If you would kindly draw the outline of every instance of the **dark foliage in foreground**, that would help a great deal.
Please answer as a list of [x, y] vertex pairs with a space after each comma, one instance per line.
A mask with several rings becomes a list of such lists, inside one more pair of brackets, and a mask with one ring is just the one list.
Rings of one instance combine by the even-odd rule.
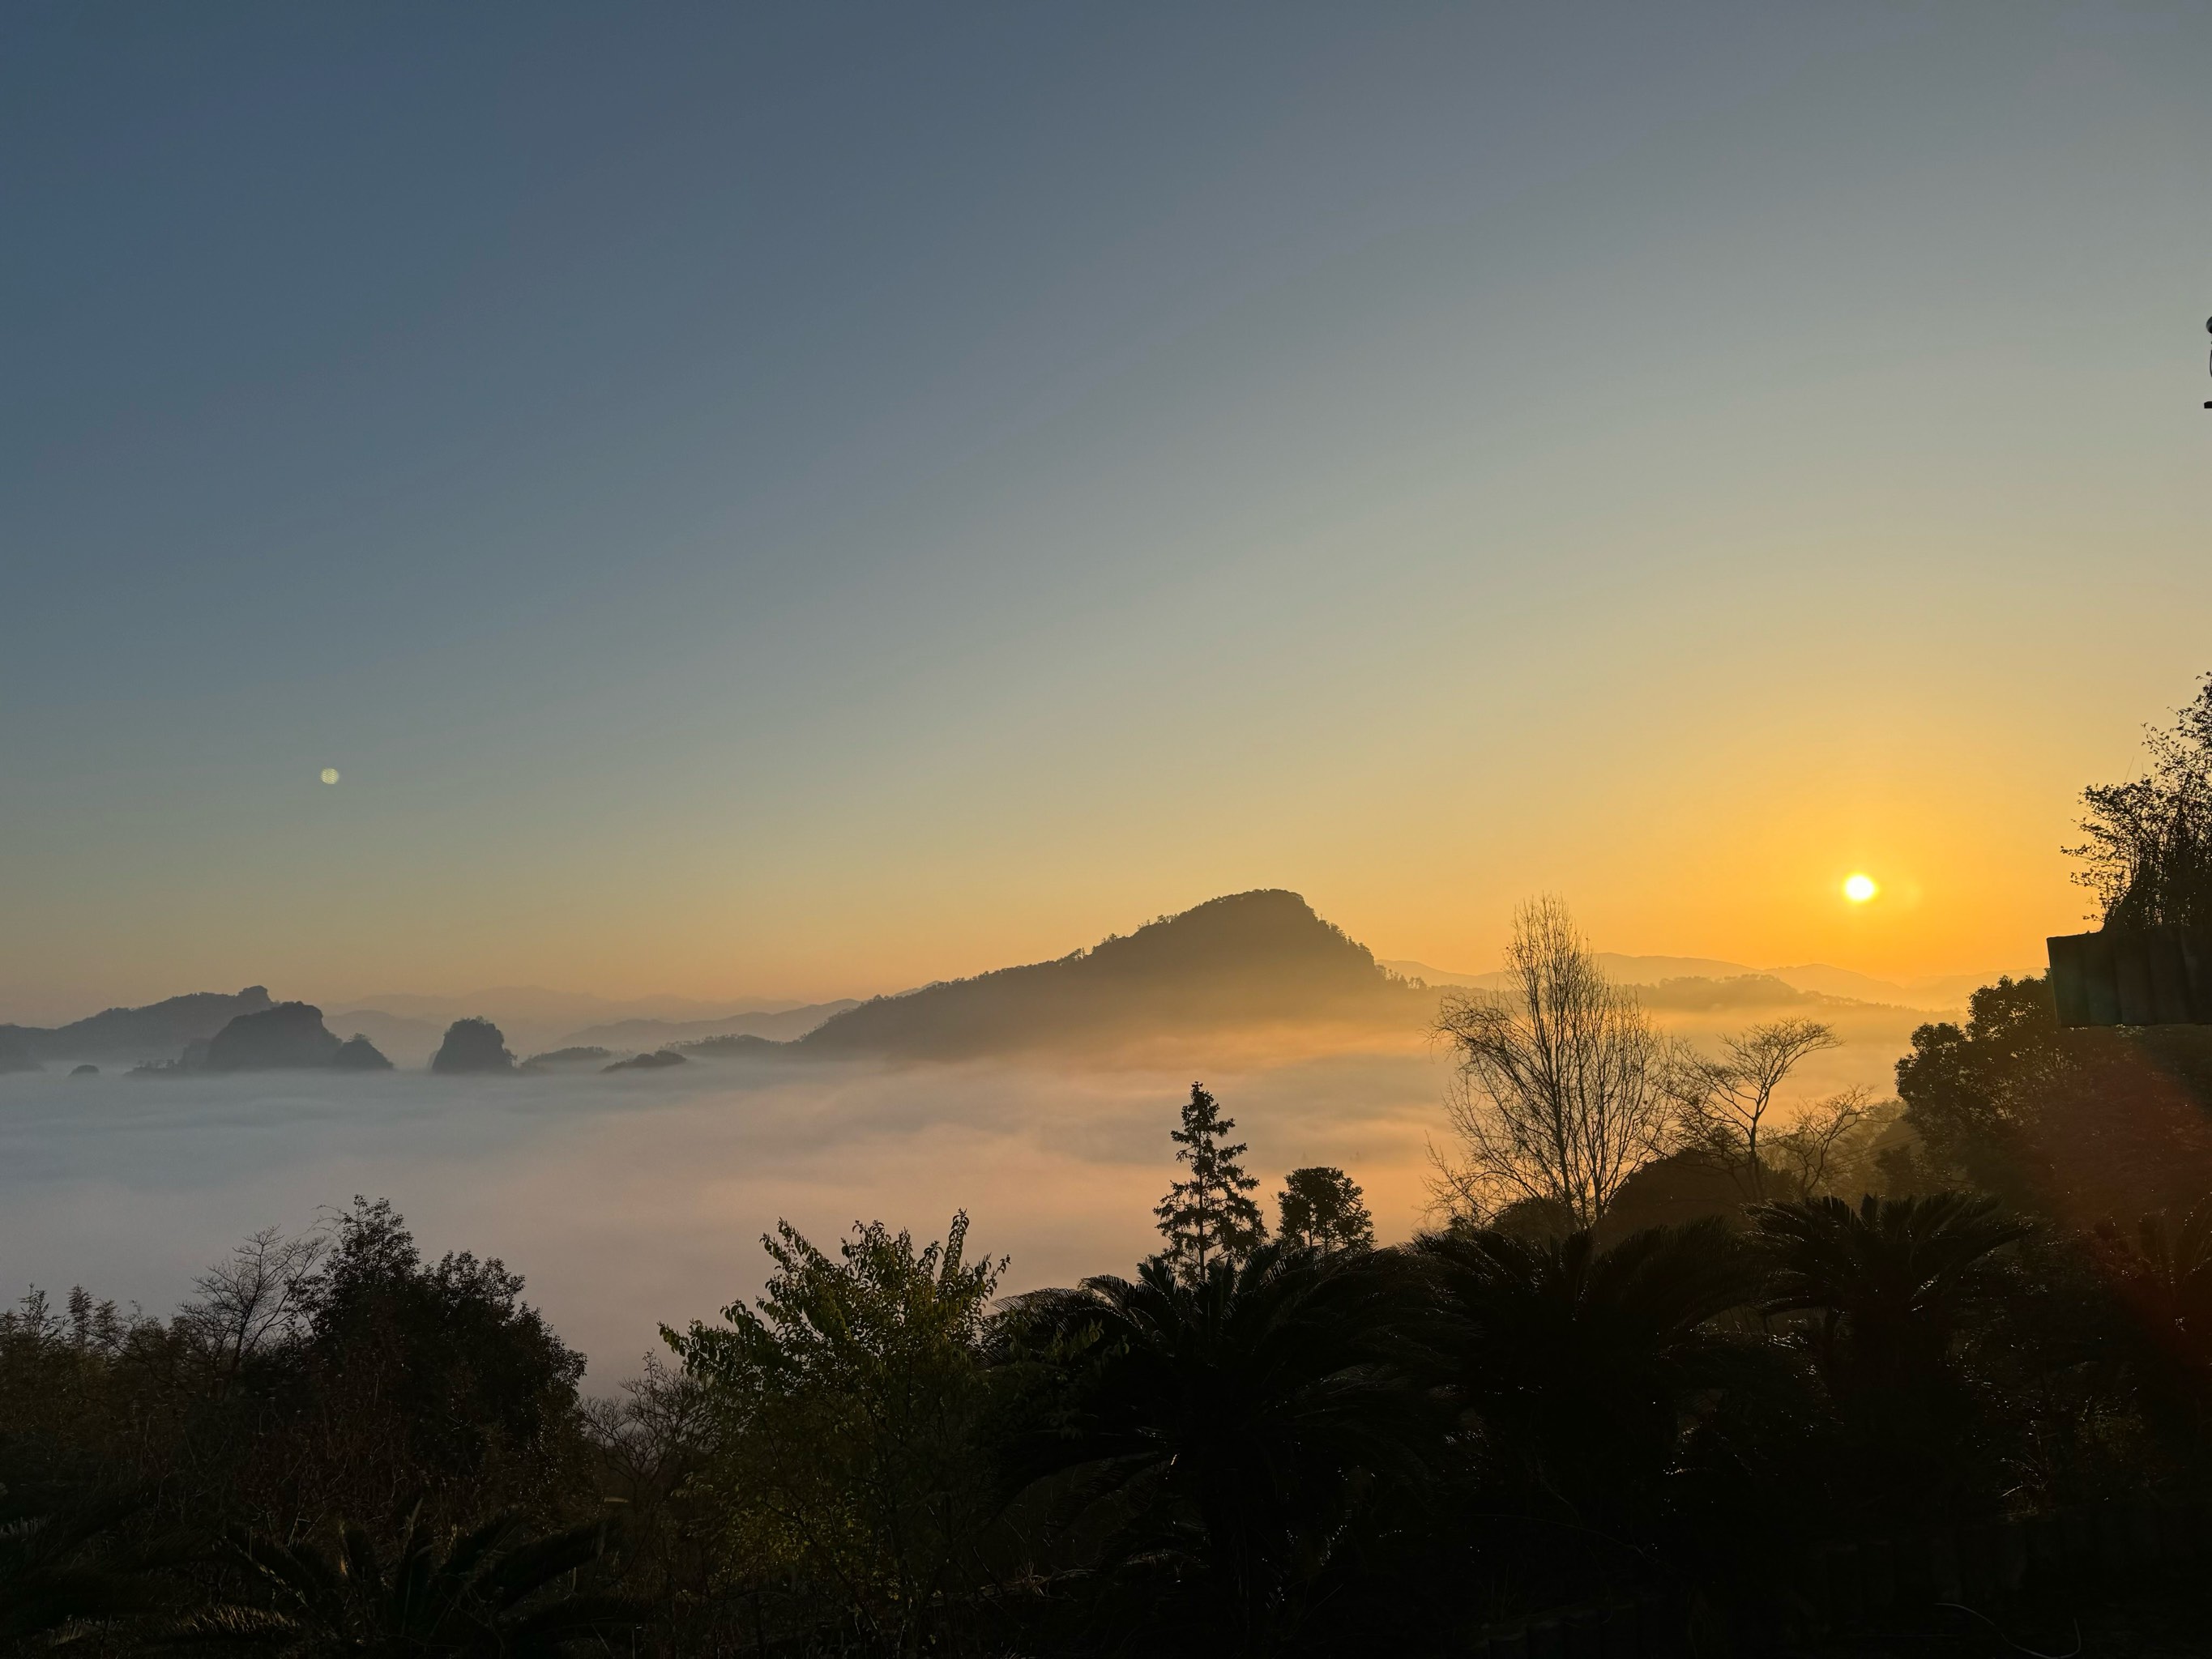
[[423, 1525], [418, 1511], [404, 1522], [387, 1561], [370, 1533], [356, 1524], [343, 1528], [334, 1549], [241, 1533], [228, 1540], [228, 1553], [248, 1600], [222, 1602], [196, 1613], [165, 1635], [165, 1644], [220, 1646], [299, 1658], [395, 1653], [552, 1659], [643, 1622], [636, 1607], [612, 1595], [577, 1594], [573, 1582], [605, 1556], [609, 1523], [590, 1524], [532, 1539], [515, 1516], [501, 1516], [453, 1538]]

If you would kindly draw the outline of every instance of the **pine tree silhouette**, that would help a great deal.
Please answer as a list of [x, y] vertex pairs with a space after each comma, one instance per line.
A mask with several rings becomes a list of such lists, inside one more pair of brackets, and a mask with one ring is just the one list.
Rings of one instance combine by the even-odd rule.
[[1258, 1206], [1249, 1194], [1260, 1185], [1236, 1160], [1248, 1150], [1246, 1143], [1224, 1144], [1226, 1134], [1236, 1127], [1234, 1121], [1222, 1115], [1214, 1097], [1195, 1081], [1182, 1114], [1182, 1127], [1170, 1133], [1179, 1146], [1177, 1158], [1189, 1166], [1188, 1178], [1174, 1182], [1156, 1210], [1159, 1230], [1168, 1242], [1162, 1255], [1180, 1278], [1194, 1282], [1203, 1279], [1211, 1262], [1240, 1261], [1265, 1239], [1266, 1226]]

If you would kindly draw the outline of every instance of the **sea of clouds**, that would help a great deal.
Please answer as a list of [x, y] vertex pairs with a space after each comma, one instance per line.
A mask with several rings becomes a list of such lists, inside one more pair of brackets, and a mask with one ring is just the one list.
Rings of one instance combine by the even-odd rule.
[[[1449, 1058], [1416, 1033], [1378, 1042], [1307, 1030], [1209, 1039], [1203, 1064], [1189, 1051], [951, 1064], [700, 1060], [666, 1072], [449, 1079], [416, 1073], [68, 1077], [61, 1069], [0, 1078], [0, 1300], [37, 1285], [58, 1295], [73, 1285], [163, 1315], [190, 1293], [194, 1276], [250, 1231], [313, 1227], [356, 1194], [391, 1199], [429, 1257], [462, 1249], [499, 1257], [528, 1279], [527, 1296], [592, 1362], [592, 1386], [604, 1389], [636, 1371], [664, 1321], [678, 1325], [757, 1293], [767, 1268], [758, 1239], [785, 1218], [826, 1249], [858, 1219], [939, 1237], [956, 1209], [970, 1212], [972, 1250], [1012, 1257], [1004, 1287], [1011, 1292], [1131, 1267], [1158, 1243], [1151, 1212], [1176, 1172], [1169, 1135], [1194, 1078], [1202, 1079], [1235, 1119], [1269, 1216], [1282, 1174], [1300, 1164], [1335, 1164], [1362, 1183], [1384, 1240], [1405, 1238], [1426, 1219], [1429, 1139], [1443, 1137]], [[1808, 1061], [1792, 1091], [1808, 1097], [1859, 1085], [1881, 1097], [1917, 1015], [1907, 1010], [1825, 1007], [1845, 1046]], [[1668, 1017], [1667, 1024], [1703, 1048], [1749, 1021], [1741, 1013]]]
[[[1011, 1256], [1010, 1291], [1129, 1268], [1158, 1243], [1151, 1212], [1174, 1172], [1168, 1134], [1194, 1073], [1143, 1066], [698, 1063], [678, 1073], [454, 1079], [416, 1073], [70, 1078], [57, 1072], [0, 1078], [0, 1296], [74, 1285], [164, 1315], [190, 1291], [194, 1275], [240, 1237], [261, 1227], [307, 1228], [357, 1194], [390, 1198], [428, 1256], [459, 1249], [503, 1258], [567, 1340], [591, 1356], [594, 1388], [635, 1372], [663, 1321], [678, 1324], [757, 1291], [767, 1267], [758, 1237], [785, 1218], [825, 1247], [860, 1218], [940, 1237], [955, 1209], [969, 1211], [972, 1249]], [[1440, 1131], [1446, 1063], [1424, 1045], [1326, 1054], [1204, 1074], [1252, 1149], [1247, 1161], [1270, 1201], [1284, 1170], [1308, 1163], [1337, 1164], [1362, 1181], [1384, 1235], [1404, 1237], [1422, 1219], [1426, 1136]]]

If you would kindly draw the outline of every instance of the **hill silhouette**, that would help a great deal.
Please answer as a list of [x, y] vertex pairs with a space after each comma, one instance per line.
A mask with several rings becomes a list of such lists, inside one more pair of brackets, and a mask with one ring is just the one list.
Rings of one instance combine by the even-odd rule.
[[455, 1020], [448, 1028], [441, 1048], [431, 1061], [431, 1072], [444, 1074], [513, 1074], [516, 1069], [513, 1054], [507, 1050], [501, 1028], [487, 1018], [471, 1017]]
[[343, 1042], [325, 1027], [319, 1007], [302, 1002], [288, 1002], [232, 1019], [192, 1058], [191, 1069], [220, 1072], [247, 1070], [328, 1068], [362, 1071], [391, 1069], [390, 1063], [362, 1036]]
[[210, 1040], [235, 1018], [268, 1011], [273, 1004], [265, 988], [256, 985], [233, 994], [210, 993], [190, 994], [136, 1008], [117, 1007], [57, 1028], [0, 1026], [0, 1041], [11, 1040], [36, 1060], [104, 1060], [131, 1064], [174, 1060], [189, 1044]]
[[822, 1058], [864, 1055], [950, 1059], [1027, 1048], [1099, 1045], [1132, 1037], [1290, 1023], [1341, 1023], [1418, 1029], [1433, 1015], [1436, 998], [1379, 966], [1370, 951], [1317, 915], [1297, 893], [1261, 889], [1216, 899], [1054, 961], [1013, 967], [868, 1001], [833, 1017], [787, 1048], [795, 1054]]

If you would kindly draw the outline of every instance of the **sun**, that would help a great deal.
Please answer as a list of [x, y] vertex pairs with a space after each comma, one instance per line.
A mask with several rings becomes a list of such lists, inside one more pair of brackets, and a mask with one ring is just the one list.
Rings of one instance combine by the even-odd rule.
[[1855, 903], [1863, 903], [1875, 896], [1880, 890], [1878, 884], [1869, 876], [1862, 872], [1850, 874], [1843, 884], [1843, 891], [1847, 899]]
[[326, 785], [336, 785], [340, 780], [340, 773], [334, 768], [325, 768], [320, 774], [320, 781]]

